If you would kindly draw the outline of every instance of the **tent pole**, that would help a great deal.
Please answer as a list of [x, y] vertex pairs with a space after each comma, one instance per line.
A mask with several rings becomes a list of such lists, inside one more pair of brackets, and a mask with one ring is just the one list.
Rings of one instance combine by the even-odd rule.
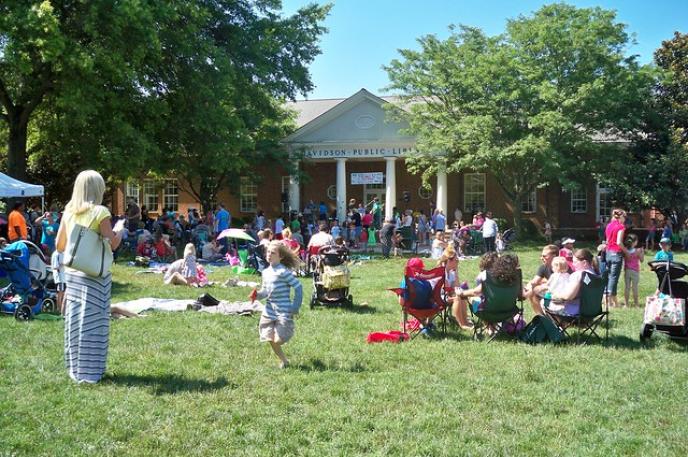
[[45, 211], [45, 198], [43, 194], [41, 197], [42, 204], [41, 208], [41, 212], [44, 213]]

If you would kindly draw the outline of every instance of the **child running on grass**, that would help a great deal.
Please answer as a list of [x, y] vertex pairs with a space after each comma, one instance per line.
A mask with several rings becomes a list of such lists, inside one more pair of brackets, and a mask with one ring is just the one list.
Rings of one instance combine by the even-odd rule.
[[[280, 368], [285, 368], [290, 364], [282, 349], [282, 345], [289, 341], [294, 335], [294, 315], [298, 314], [302, 301], [302, 286], [292, 271], [298, 267], [299, 261], [295, 254], [282, 243], [273, 241], [268, 247], [266, 256], [270, 266], [262, 272], [262, 285], [260, 290], [253, 289], [249, 297], [252, 301], [258, 299], [266, 299], [265, 306], [259, 324], [260, 341], [270, 343], [272, 349], [280, 360]], [[290, 289], [294, 289], [294, 295], [293, 300], [290, 299]]]

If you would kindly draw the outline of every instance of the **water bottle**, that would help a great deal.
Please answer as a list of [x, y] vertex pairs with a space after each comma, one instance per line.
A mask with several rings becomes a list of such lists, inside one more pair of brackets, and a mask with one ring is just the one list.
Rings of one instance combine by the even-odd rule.
[[549, 291], [545, 293], [544, 297], [544, 301], [543, 303], [545, 308], [548, 308], [551, 302], [552, 295]]

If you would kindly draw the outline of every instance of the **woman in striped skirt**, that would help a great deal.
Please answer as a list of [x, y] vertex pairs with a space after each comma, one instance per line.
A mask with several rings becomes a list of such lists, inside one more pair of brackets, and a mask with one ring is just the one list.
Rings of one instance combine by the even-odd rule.
[[[65, 296], [65, 361], [70, 378], [79, 383], [96, 383], [101, 379], [105, 371], [108, 347], [111, 291], [111, 274], [101, 277], [89, 276], [82, 272], [67, 268], [65, 276], [66, 289]], [[113, 232], [110, 211], [101, 205], [106, 186], [101, 175], [92, 169], [80, 173], [76, 179], [71, 200], [66, 207], [57, 237], [57, 250], [63, 253], [67, 245], [67, 234], [71, 232], [75, 224], [86, 226], [99, 233], [106, 239], [110, 240], [111, 249], [116, 250], [122, 239], [122, 227], [116, 226]]]

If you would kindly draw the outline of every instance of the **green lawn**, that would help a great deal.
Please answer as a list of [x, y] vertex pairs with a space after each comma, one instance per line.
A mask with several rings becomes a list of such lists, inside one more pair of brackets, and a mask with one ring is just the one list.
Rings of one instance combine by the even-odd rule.
[[[365, 338], [370, 331], [397, 329], [400, 316], [396, 298], [385, 288], [398, 286], [403, 260], [374, 260], [352, 268], [352, 292], [357, 303], [368, 303], [350, 310], [303, 307], [294, 338], [285, 348], [294, 366], [282, 371], [267, 345], [258, 343], [256, 317], [226, 317], [193, 312], [152, 314], [146, 318], [113, 321], [107, 375], [99, 386], [77, 386], [68, 379], [62, 360], [62, 321], [17, 322], [11, 318], [0, 318], [0, 455], [275, 455], [426, 455], [685, 455], [688, 450], [688, 355], [686, 347], [659, 336], [646, 346], [637, 342], [642, 309], [612, 310], [609, 346], [530, 346], [505, 340], [488, 344], [472, 342], [469, 334], [452, 329], [446, 338], [419, 339], [403, 344], [366, 345]], [[133, 274], [137, 269], [118, 265], [114, 270], [113, 302], [145, 296], [195, 298], [199, 290], [161, 287], [161, 276]], [[536, 247], [518, 251], [526, 278], [535, 273], [539, 252]], [[250, 290], [214, 288], [206, 291], [222, 299], [244, 299]], [[459, 276], [472, 282], [477, 270], [477, 260], [462, 262]], [[656, 287], [654, 273], [642, 272], [642, 298]], [[217, 268], [210, 277], [222, 281], [228, 274]], [[311, 282], [303, 279], [305, 296], [310, 294]]]

